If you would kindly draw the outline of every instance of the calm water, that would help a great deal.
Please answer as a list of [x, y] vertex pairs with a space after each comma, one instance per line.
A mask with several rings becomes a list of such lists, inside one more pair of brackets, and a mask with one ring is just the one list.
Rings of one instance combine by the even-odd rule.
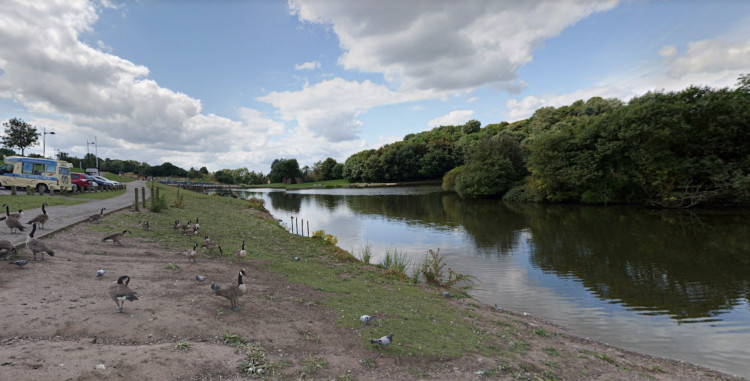
[[750, 210], [674, 212], [644, 210], [639, 208], [520, 205], [507, 205], [497, 201], [467, 201], [431, 186], [419, 187], [285, 191], [246, 191], [242, 196], [264, 198], [269, 211], [288, 226], [291, 216], [310, 223], [310, 231], [323, 230], [338, 237], [338, 246], [358, 255], [368, 242], [373, 250], [373, 263], [381, 262], [387, 250], [405, 252], [414, 264], [422, 263], [428, 249], [438, 249], [453, 270], [478, 277], [482, 284], [470, 294], [480, 300], [520, 312], [526, 312], [569, 328], [571, 333], [641, 352], [695, 363], [750, 378]]

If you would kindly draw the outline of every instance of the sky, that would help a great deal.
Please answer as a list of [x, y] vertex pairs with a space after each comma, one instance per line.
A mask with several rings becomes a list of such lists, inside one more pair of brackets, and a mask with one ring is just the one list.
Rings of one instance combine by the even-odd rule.
[[296, 159], [302, 168], [332, 158], [342, 163], [354, 153], [402, 140], [405, 135], [476, 119], [484, 125], [528, 118], [540, 107], [558, 107], [594, 97], [617, 98], [626, 102], [649, 91], [678, 91], [692, 85], [734, 89], [739, 75], [750, 73], [750, 1], [738, 0], [524, 0], [377, 0], [247, 0], [120, 0], [1, 0], [0, 5], [0, 122], [17, 117], [47, 133], [25, 152], [52, 156], [58, 151], [82, 158], [88, 151], [102, 158], [137, 160], [154, 166], [169, 162], [185, 169], [205, 167], [210, 171], [245, 168], [267, 174], [274, 159]]

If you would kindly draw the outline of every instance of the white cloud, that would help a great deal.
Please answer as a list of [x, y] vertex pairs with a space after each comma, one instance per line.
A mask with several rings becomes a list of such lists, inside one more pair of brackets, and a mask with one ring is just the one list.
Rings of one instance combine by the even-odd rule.
[[670, 74], [675, 77], [682, 77], [693, 74], [702, 73], [714, 73], [726, 71], [747, 71], [750, 67], [750, 39], [745, 39], [744, 41], [728, 42], [721, 39], [705, 40], [689, 43], [686, 52], [677, 52], [676, 47], [673, 54], [665, 57], [672, 58]]
[[416, 92], [408, 93], [392, 91], [385, 86], [368, 81], [359, 82], [353, 81], [347, 81], [341, 78], [334, 78], [304, 88], [298, 91], [273, 92], [255, 99], [269, 103], [278, 109], [282, 119], [288, 121], [296, 120], [299, 127], [310, 131], [313, 137], [322, 137], [331, 142], [338, 142], [357, 139], [363, 123], [357, 118], [360, 114], [378, 106], [394, 104], [435, 97], [434, 93], [426, 92]]
[[463, 125], [472, 118], [475, 112], [472, 110], [454, 110], [448, 114], [428, 121], [427, 125], [430, 127], [448, 126]]
[[319, 69], [321, 66], [320, 62], [316, 61], [311, 61], [307, 62], [303, 62], [305, 63], [295, 65], [295, 70], [310, 70]]
[[533, 50], [549, 37], [556, 36], [567, 27], [595, 12], [611, 9], [617, 4], [616, 0], [603, 1], [593, 0], [506, 1], [490, 0], [466, 2], [447, 0], [432, 0], [360, 2], [345, 0], [290, 0], [289, 4], [293, 14], [303, 21], [329, 25], [338, 36], [344, 52], [338, 61], [346, 69], [383, 74], [390, 84], [404, 90], [462, 91], [484, 85], [493, 85], [516, 91], [519, 87], [516, 71], [519, 67], [531, 61]]

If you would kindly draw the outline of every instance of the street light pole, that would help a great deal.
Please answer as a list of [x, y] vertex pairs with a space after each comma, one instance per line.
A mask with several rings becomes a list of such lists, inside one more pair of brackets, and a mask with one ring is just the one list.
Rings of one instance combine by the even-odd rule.
[[97, 174], [99, 174], [98, 157], [98, 149], [97, 138], [95, 135], [95, 146], [96, 158], [96, 162]]
[[43, 126], [43, 158], [46, 158], [46, 135], [48, 134], [53, 135], [56, 133], [53, 131], [47, 132], [46, 130], [46, 126]]
[[[90, 154], [89, 145], [94, 144], [95, 144], [95, 142], [91, 142], [87, 140], [87, 156], [91, 155]], [[97, 161], [97, 169], [98, 167], [98, 159]]]

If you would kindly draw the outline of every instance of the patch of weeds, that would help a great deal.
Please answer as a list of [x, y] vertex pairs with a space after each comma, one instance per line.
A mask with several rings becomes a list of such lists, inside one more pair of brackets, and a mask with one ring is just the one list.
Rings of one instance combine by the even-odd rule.
[[546, 347], [542, 349], [542, 351], [552, 356], [558, 356], [560, 355], [558, 350], [556, 348], [550, 347]]
[[446, 265], [444, 261], [444, 257], [439, 255], [439, 248], [436, 250], [428, 249], [429, 255], [426, 256], [420, 271], [426, 283], [442, 288], [451, 288], [461, 282], [466, 283], [462, 288], [467, 289], [473, 287], [474, 284], [477, 278], [476, 277], [455, 272], [452, 268], [448, 268], [448, 275], [447, 280], [444, 274], [444, 269]]
[[222, 308], [219, 308], [217, 311], [217, 313], [221, 316], [226, 315], [227, 313], [227, 311]]
[[552, 369], [559, 369], [559, 367], [560, 367], [558, 363], [552, 361], [548, 361], [546, 360], [542, 362], [548, 367]]
[[226, 332], [222, 334], [222, 341], [226, 344], [233, 346], [244, 348], [248, 345], [247, 341], [241, 338], [237, 335], [229, 332]]
[[272, 301], [276, 300], [276, 296], [272, 294], [266, 294], [265, 297], [267, 300], [271, 300]]
[[320, 370], [328, 367], [329, 363], [324, 358], [316, 357], [309, 355], [309, 357], [299, 361], [302, 365], [302, 372], [306, 375], [313, 374]]
[[662, 369], [659, 365], [654, 365], [651, 367], [651, 371], [659, 373], [668, 373]]
[[174, 345], [174, 348], [179, 350], [186, 351], [190, 348], [191, 345], [187, 342], [183, 341], [181, 342], [179, 342]]
[[107, 255], [107, 253], [103, 251], [92, 251], [94, 252], [88, 251], [83, 251], [82, 254], [85, 255]]
[[300, 336], [301, 335], [303, 340], [312, 342], [319, 343], [321, 342], [320, 338], [315, 335], [312, 331], [299, 331]]
[[179, 269], [179, 265], [178, 265], [174, 263], [170, 263], [170, 264], [166, 266], [166, 269], [173, 270]]
[[546, 381], [547, 380], [553, 381], [558, 379], [554, 373], [550, 370], [545, 370], [542, 373], [542, 375]]
[[536, 335], [544, 337], [551, 337], [552, 335], [551, 333], [543, 329], [539, 328], [533, 330], [533, 333]]
[[[148, 209], [156, 213], [168, 208], [166, 197], [162, 194], [158, 194], [158, 191], [156, 195], [152, 196], [150, 199], [150, 203]], [[183, 200], [179, 199], [180, 203]]]
[[419, 369], [414, 368], [409, 370], [409, 372], [413, 375], [419, 378], [427, 378], [428, 376], [428, 374], [424, 371]]
[[509, 350], [514, 353], [522, 354], [526, 354], [530, 347], [529, 343], [523, 340], [510, 340], [509, 339], [508, 344], [510, 346]]
[[591, 355], [607, 362], [611, 364], [616, 364], [616, 361], [604, 353], [601, 353], [588, 350], [582, 348], [579, 352]]
[[534, 372], [538, 372], [538, 370], [536, 366], [532, 364], [527, 364], [529, 363], [525, 364], [520, 364], [519, 366], [523, 371], [531, 373]]
[[377, 368], [377, 364], [375, 360], [369, 358], [359, 359], [359, 363], [364, 366], [372, 369]]
[[409, 278], [406, 274], [406, 268], [409, 266], [410, 262], [405, 252], [400, 254], [396, 248], [392, 254], [390, 249], [386, 249], [386, 255], [381, 266], [386, 270], [386, 274], [397, 278], [401, 280], [405, 280]]
[[284, 366], [281, 362], [275, 363], [271, 363], [267, 362], [265, 352], [262, 347], [252, 344], [247, 344], [247, 343], [242, 346], [247, 349], [246, 356], [246, 361], [241, 362], [238, 366], [238, 369], [244, 373], [255, 377], [274, 376], [280, 375], [282, 366]]
[[370, 264], [370, 261], [372, 257], [371, 244], [369, 241], [362, 250], [361, 248], [359, 255], [359, 259], [365, 264]]
[[251, 197], [247, 200], [247, 204], [249, 208], [262, 211], [266, 211], [265, 204], [265, 200], [256, 198], [257, 197]]
[[91, 339], [91, 343], [93, 344], [97, 344], [98, 342], [98, 338], [94, 337], [95, 338]]

